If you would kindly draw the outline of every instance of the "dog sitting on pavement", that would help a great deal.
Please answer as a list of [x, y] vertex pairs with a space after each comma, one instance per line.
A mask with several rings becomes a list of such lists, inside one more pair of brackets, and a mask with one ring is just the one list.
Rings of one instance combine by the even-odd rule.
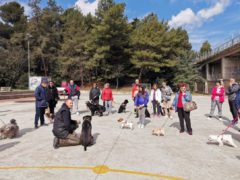
[[92, 135], [92, 126], [91, 122], [92, 118], [91, 116], [84, 116], [83, 118], [82, 129], [80, 137], [80, 141], [81, 143], [84, 147], [84, 151], [88, 150], [87, 149], [87, 146], [89, 146], [93, 145], [94, 141], [94, 139]]
[[237, 146], [233, 141], [232, 136], [229, 134], [224, 134], [222, 135], [218, 135], [220, 136], [214, 135], [210, 135], [208, 139], [210, 143], [217, 143], [220, 145], [218, 146], [223, 146], [225, 144], [229, 145], [233, 147], [237, 148]]
[[17, 124], [15, 119], [11, 119], [10, 122], [11, 123], [5, 124], [0, 128], [0, 139], [13, 138], [17, 136], [18, 136], [19, 132], [19, 126]]
[[118, 110], [118, 113], [126, 112], [126, 107], [129, 101], [127, 99], [125, 100], [124, 101], [120, 106]]
[[152, 135], [161, 136], [165, 136], [165, 130], [162, 128], [155, 128], [154, 130], [153, 128]]

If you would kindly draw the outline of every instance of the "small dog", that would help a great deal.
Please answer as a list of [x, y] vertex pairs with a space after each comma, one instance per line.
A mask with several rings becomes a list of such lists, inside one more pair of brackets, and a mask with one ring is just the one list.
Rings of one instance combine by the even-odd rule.
[[133, 128], [133, 122], [129, 122], [125, 120], [123, 120], [121, 126], [122, 130], [123, 128], [127, 128], [133, 130], [134, 126]]
[[220, 145], [218, 146], [223, 146], [225, 144], [229, 145], [233, 147], [237, 148], [237, 147], [233, 141], [232, 136], [229, 134], [225, 134], [227, 135], [219, 135], [221, 136], [214, 135], [210, 135], [208, 139], [210, 142], [217, 143]]
[[17, 124], [15, 119], [12, 119], [11, 118], [10, 123], [3, 125], [0, 129], [0, 139], [13, 138], [17, 136], [18, 136], [19, 132], [19, 126]]
[[121, 122], [125, 120], [122, 118], [120, 118], [116, 121]]
[[118, 110], [118, 113], [121, 113], [126, 112], [126, 107], [129, 101], [128, 100], [124, 100], [124, 101], [120, 106]]
[[86, 104], [89, 109], [91, 112], [91, 116], [94, 116], [95, 114], [95, 113], [100, 116], [103, 116], [103, 112], [107, 111], [105, 110], [107, 109], [103, 106], [98, 104], [94, 104], [89, 101], [87, 101]]
[[161, 136], [165, 136], [165, 130], [162, 128], [155, 128], [154, 130], [153, 128], [152, 135]]
[[81, 143], [84, 147], [84, 151], [88, 150], [87, 149], [87, 146], [89, 146], [93, 145], [94, 141], [94, 139], [92, 135], [92, 126], [91, 122], [92, 118], [91, 116], [84, 116], [83, 118], [82, 129], [80, 137], [80, 141]]

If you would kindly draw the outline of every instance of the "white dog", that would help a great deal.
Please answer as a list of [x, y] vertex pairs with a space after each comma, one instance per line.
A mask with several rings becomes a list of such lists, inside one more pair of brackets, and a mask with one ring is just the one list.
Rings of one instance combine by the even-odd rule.
[[125, 120], [123, 122], [122, 120], [121, 128], [123, 129], [124, 128], [128, 128], [132, 130], [133, 130], [133, 122], [129, 122]]
[[225, 144], [229, 145], [233, 147], [237, 148], [237, 147], [233, 141], [232, 136], [229, 134], [225, 134], [227, 135], [218, 135], [220, 136], [214, 135], [210, 135], [208, 139], [210, 142], [214, 142], [219, 143], [219, 146], [223, 146]]

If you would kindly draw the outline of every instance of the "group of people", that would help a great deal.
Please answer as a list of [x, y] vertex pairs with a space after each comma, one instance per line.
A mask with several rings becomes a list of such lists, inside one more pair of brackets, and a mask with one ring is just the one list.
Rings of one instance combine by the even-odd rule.
[[210, 114], [207, 119], [209, 120], [213, 117], [216, 106], [218, 109], [218, 116], [219, 120], [222, 120], [222, 106], [225, 100], [225, 93], [228, 97], [228, 100], [230, 111], [232, 115], [233, 119], [232, 122], [234, 125], [238, 123], [239, 116], [240, 110], [240, 86], [236, 81], [235, 79], [231, 78], [229, 81], [229, 86], [227, 90], [225, 92], [224, 84], [223, 80], [219, 80], [216, 82], [216, 86], [213, 87], [211, 91], [211, 107]]
[[[168, 86], [165, 81], [159, 89], [157, 84], [154, 83], [149, 94], [145, 86], [141, 84], [137, 78], [132, 88], [132, 97], [134, 104], [134, 109], [136, 114], [136, 118], [139, 118], [138, 127], [143, 129], [145, 125], [146, 112], [148, 107], [149, 101], [152, 103], [153, 111], [153, 117], [159, 117], [161, 116], [172, 119], [172, 111], [175, 110], [178, 115], [180, 126], [180, 133], [185, 132], [185, 123], [186, 125], [186, 129], [189, 135], [193, 135], [193, 131], [191, 125], [190, 112], [185, 110], [184, 107], [185, 103], [192, 101], [192, 95], [187, 89], [188, 85], [184, 83], [179, 84], [179, 89], [172, 102], [171, 100], [173, 92], [170, 86]], [[54, 137], [54, 147], [56, 148], [60, 146], [73, 145], [80, 144], [80, 136], [74, 132], [78, 127], [78, 122], [71, 119], [72, 110], [74, 106], [78, 113], [78, 102], [80, 95], [80, 88], [71, 80], [66, 88], [68, 94], [68, 98], [57, 113], [54, 119], [53, 131]], [[45, 109], [49, 108], [53, 118], [54, 116], [54, 109], [59, 99], [58, 91], [51, 80], [48, 84], [47, 78], [43, 78], [40, 86], [37, 87], [35, 91], [36, 103], [35, 128], [38, 128], [38, 121], [40, 117], [40, 126], [45, 125], [44, 116]], [[96, 82], [94, 83], [90, 91], [89, 96], [90, 102], [96, 105], [99, 105], [101, 99], [108, 115], [112, 113], [113, 94], [111, 89], [109, 83], [105, 83], [102, 93]], [[238, 119], [238, 112], [240, 108], [240, 86], [234, 79], [230, 79], [230, 85], [226, 92], [229, 102], [230, 110], [232, 114], [234, 123], [237, 123]], [[222, 81], [217, 81], [216, 86], [212, 88], [211, 105], [211, 110], [208, 119], [212, 118], [216, 107], [218, 107], [219, 120], [222, 118], [222, 105], [224, 101], [225, 90]]]

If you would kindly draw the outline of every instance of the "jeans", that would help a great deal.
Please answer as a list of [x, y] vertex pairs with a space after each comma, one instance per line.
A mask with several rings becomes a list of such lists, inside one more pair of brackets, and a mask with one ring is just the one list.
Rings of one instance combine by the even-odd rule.
[[45, 110], [47, 108], [40, 108], [36, 107], [35, 122], [35, 127], [38, 126], [38, 121], [40, 117], [40, 122], [42, 126], [45, 122], [44, 116], [45, 112]]
[[106, 110], [108, 113], [108, 114], [112, 112], [112, 101], [104, 101], [103, 104], [104, 107], [105, 105]]
[[222, 103], [221, 103], [217, 100], [215, 100], [211, 102], [211, 108], [210, 117], [212, 117], [214, 113], [216, 106], [218, 107], [218, 114], [220, 118], [222, 115]]
[[154, 100], [152, 101], [153, 107], [153, 113], [155, 116], [157, 110], [157, 115], [160, 115], [161, 110], [160, 107], [160, 103], [158, 101]]
[[144, 108], [139, 109], [139, 121], [141, 125], [144, 125], [145, 121], [145, 115], [146, 107], [142, 107]]
[[72, 112], [74, 113], [79, 112], [78, 105], [78, 96], [76, 95], [77, 96], [72, 96], [71, 98], [73, 102], [73, 107]]

